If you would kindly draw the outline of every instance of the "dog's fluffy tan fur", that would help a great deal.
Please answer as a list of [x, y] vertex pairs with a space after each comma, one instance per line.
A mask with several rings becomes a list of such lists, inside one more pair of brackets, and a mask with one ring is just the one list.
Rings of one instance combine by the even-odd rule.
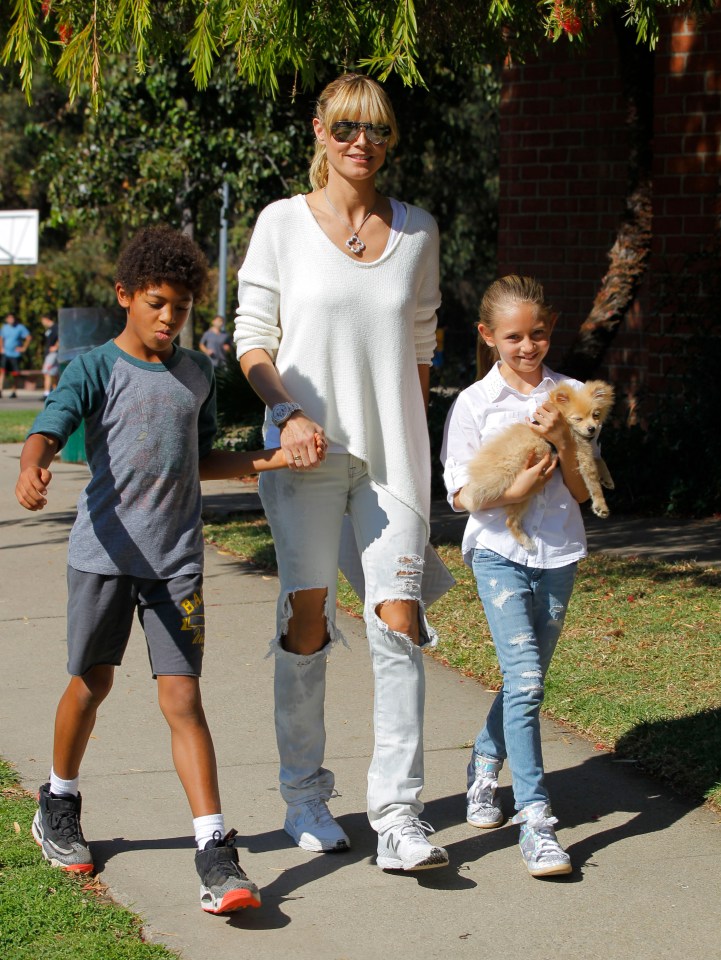
[[[607, 517], [609, 512], [601, 486], [613, 489], [614, 484], [605, 462], [594, 456], [591, 442], [613, 406], [614, 388], [602, 381], [589, 381], [576, 390], [568, 382], [562, 382], [550, 392], [549, 401], [560, 410], [570, 428], [575, 447], [578, 467], [591, 498], [591, 509], [598, 517]], [[470, 513], [479, 510], [483, 504], [495, 501], [508, 489], [533, 454], [535, 464], [550, 451], [554, 453], [552, 445], [535, 433], [528, 424], [518, 422], [512, 425], [483, 445], [469, 465], [469, 481], [458, 494], [458, 500]], [[524, 501], [506, 506], [507, 517], [506, 524], [515, 539], [530, 553], [537, 551], [534, 542], [524, 531], [521, 522], [530, 501], [530, 497]]]

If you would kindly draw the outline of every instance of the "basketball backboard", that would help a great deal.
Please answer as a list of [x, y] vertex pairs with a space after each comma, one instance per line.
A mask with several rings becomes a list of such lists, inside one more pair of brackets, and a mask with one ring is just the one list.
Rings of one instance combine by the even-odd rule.
[[0, 211], [0, 265], [19, 265], [38, 264], [38, 240], [39, 214], [38, 210], [27, 210]]

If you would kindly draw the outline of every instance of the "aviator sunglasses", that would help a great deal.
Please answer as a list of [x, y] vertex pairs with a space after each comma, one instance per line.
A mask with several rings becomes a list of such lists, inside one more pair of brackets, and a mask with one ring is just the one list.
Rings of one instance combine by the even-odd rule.
[[362, 129], [365, 133], [366, 139], [373, 145], [383, 145], [390, 139], [392, 131], [390, 126], [386, 124], [376, 124], [368, 122], [361, 122], [342, 120], [332, 124], [331, 133], [334, 139], [342, 143], [353, 143], [360, 135]]

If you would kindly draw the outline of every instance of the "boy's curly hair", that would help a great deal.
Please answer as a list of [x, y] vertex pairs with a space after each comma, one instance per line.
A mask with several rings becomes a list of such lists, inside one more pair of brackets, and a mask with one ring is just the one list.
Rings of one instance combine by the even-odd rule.
[[115, 280], [122, 285], [127, 293], [131, 295], [155, 284], [167, 283], [181, 285], [190, 291], [196, 301], [202, 299], [208, 285], [208, 264], [205, 256], [196, 243], [183, 233], [166, 225], [142, 228], [129, 242], [120, 254], [115, 271]]

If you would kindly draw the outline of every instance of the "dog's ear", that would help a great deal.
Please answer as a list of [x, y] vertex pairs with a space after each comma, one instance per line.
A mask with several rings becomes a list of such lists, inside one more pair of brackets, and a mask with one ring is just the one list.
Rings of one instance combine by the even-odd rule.
[[562, 406], [569, 403], [571, 399], [571, 388], [561, 385], [552, 390], [549, 396], [549, 399], [558, 406]]
[[610, 406], [613, 402], [614, 396], [614, 388], [609, 384], [603, 381], [591, 381], [586, 383], [586, 387], [590, 390], [593, 400], [599, 403], [603, 403]]

